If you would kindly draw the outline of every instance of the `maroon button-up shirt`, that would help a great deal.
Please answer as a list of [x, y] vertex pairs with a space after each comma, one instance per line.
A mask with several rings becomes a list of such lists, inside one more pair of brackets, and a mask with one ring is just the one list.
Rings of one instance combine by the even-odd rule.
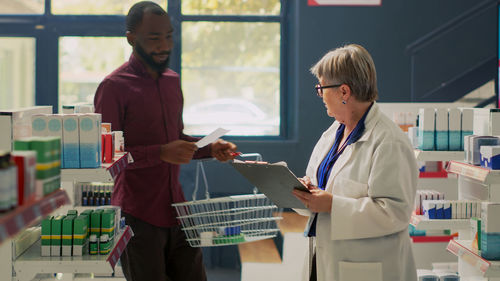
[[[180, 166], [164, 162], [160, 158], [160, 146], [169, 142], [180, 139], [190, 141], [197, 141], [198, 139], [183, 134], [182, 112], [183, 108], [183, 98], [178, 74], [168, 68], [157, 80], [153, 79], [142, 62], [132, 54], [129, 60], [104, 79], [98, 87], [94, 101], [96, 112], [102, 114], [102, 122], [112, 123], [112, 129], [116, 131], [122, 131], [125, 139], [125, 150], [131, 154], [134, 160], [116, 179], [111, 204], [120, 206], [124, 212], [156, 226], [163, 227], [177, 225], [176, 214], [171, 204], [185, 201], [179, 181]], [[195, 153], [195, 158], [210, 157], [210, 146], [206, 146]]]

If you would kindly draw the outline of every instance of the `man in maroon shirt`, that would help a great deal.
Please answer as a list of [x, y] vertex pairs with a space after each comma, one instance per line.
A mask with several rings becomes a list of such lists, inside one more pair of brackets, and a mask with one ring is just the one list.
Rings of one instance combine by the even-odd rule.
[[199, 139], [183, 134], [183, 123], [182, 119], [183, 99], [178, 74], [167, 68], [171, 49], [173, 45], [172, 34], [173, 30], [168, 14], [159, 6], [153, 2], [143, 1], [132, 6], [126, 18], [128, 43], [134, 48], [129, 60], [104, 79], [98, 88], [94, 100], [96, 112], [101, 113], [103, 122], [111, 122], [113, 130], [123, 130], [125, 141], [125, 150], [131, 154], [134, 160], [116, 180], [111, 204], [121, 206], [127, 224], [131, 226], [135, 234], [121, 257], [123, 270], [127, 280], [170, 280], [175, 281], [182, 280], [191, 281], [206, 280], [200, 248], [191, 248], [185, 240], [185, 236], [177, 222], [175, 211], [170, 204], [185, 201], [179, 181], [180, 164], [188, 163], [193, 158], [215, 157], [222, 162], [232, 159], [236, 146], [232, 143], [220, 140], [200, 149], [194, 143]]

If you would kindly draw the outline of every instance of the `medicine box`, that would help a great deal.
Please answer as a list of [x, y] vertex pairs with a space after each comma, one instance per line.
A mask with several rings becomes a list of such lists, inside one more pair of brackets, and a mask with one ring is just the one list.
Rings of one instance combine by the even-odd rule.
[[82, 256], [83, 254], [88, 252], [88, 236], [89, 216], [86, 214], [81, 214], [74, 219], [73, 242], [73, 256]]
[[478, 108], [474, 108], [474, 127], [473, 131], [475, 135], [492, 136], [496, 135], [500, 135], [500, 109]]
[[419, 149], [424, 150], [434, 150], [435, 146], [435, 108], [419, 108], [419, 130], [418, 134], [419, 142]]
[[63, 163], [62, 167], [67, 169], [74, 168], [80, 168], [80, 151], [79, 124], [78, 115], [72, 114], [63, 115], [63, 149], [64, 153], [63, 158]]
[[448, 141], [449, 139], [449, 150], [451, 151], [455, 151], [464, 150], [461, 146], [461, 138], [462, 140], [461, 133], [461, 111], [457, 108], [450, 108], [448, 111], [449, 136]]
[[47, 116], [48, 132], [48, 136], [59, 137], [60, 139], [59, 143], [60, 149], [60, 157], [59, 157], [61, 165], [63, 165], [63, 157], [64, 153], [63, 148], [63, 130], [62, 128], [63, 116], [59, 114], [53, 114]]
[[32, 136], [32, 115], [37, 114], [52, 114], [52, 106], [36, 106], [19, 109], [14, 109], [0, 110], [0, 132], [2, 132], [0, 135], [0, 150], [7, 151], [12, 151], [12, 145], [13, 141], [21, 138], [28, 137]]
[[436, 110], [436, 114], [435, 127], [436, 125], [435, 133], [436, 143], [435, 141], [436, 149], [436, 150], [441, 151], [445, 151], [449, 150], [448, 143], [449, 143], [448, 124], [448, 109], [442, 108], [437, 108]]
[[474, 113], [474, 109], [470, 108], [461, 108], [461, 150], [464, 150], [464, 137], [473, 134], [473, 125]]
[[53, 218], [51, 222], [51, 256], [61, 256], [62, 236], [62, 223], [65, 217], [64, 215], [58, 215]]
[[500, 169], [500, 146], [481, 146], [480, 149], [480, 163], [481, 167], [483, 167], [495, 170]]
[[34, 114], [36, 115], [32, 115], [32, 136], [48, 136], [48, 115], [46, 114]]
[[101, 215], [101, 235], [107, 234], [110, 237], [111, 241], [114, 237], [115, 231], [115, 213], [114, 209], [111, 208], [107, 209], [109, 208], [105, 209], [104, 210]]
[[41, 227], [41, 256], [51, 256], [51, 225], [53, 217], [54, 216], [48, 216], [43, 219], [42, 218]]
[[101, 115], [93, 113], [94, 114], [85, 114], [79, 115], [79, 133], [80, 155], [80, 168], [99, 168], [101, 164]]
[[106, 163], [112, 163], [114, 159], [115, 147], [115, 136], [114, 132], [110, 132], [112, 133], [103, 133], [102, 137], [103, 141], [103, 162]]
[[480, 147], [483, 146], [493, 146], [500, 145], [500, 140], [498, 137], [490, 136], [475, 136], [469, 138], [472, 154], [472, 160], [471, 164], [476, 165], [480, 165], [481, 156], [480, 155]]
[[90, 234], [92, 235], [96, 235], [96, 237], [100, 237], [101, 233], [101, 215], [103, 211], [102, 209], [95, 209], [90, 216]]
[[68, 215], [63, 219], [62, 232], [62, 256], [72, 256], [73, 237], [73, 233], [74, 219], [77, 217], [74, 215]]
[[11, 154], [11, 157], [17, 167], [18, 197], [18, 205], [21, 206], [26, 202], [34, 198], [35, 194], [36, 165], [36, 152], [31, 150], [23, 151], [18, 151], [14, 150]]
[[490, 233], [500, 233], [500, 220], [498, 219], [500, 216], [500, 203], [486, 202], [482, 202], [481, 216], [483, 228], [484, 231]]
[[500, 203], [486, 202], [482, 202], [481, 225], [481, 256], [486, 259], [491, 260], [500, 260], [500, 220], [498, 220], [500, 213]]

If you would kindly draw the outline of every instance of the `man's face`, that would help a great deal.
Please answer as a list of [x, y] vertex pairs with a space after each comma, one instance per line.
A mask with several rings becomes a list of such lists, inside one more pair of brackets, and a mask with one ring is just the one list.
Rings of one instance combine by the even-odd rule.
[[129, 43], [133, 46], [134, 50], [149, 67], [155, 71], [161, 73], [167, 68], [173, 43], [172, 35], [173, 31], [169, 17], [165, 15], [157, 15], [146, 11], [143, 16], [142, 23], [137, 27], [135, 31], [128, 34]]

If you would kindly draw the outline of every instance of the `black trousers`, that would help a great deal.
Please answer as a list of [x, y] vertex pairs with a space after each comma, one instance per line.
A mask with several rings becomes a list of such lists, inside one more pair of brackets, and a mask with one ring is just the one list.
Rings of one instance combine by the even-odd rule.
[[317, 281], [317, 276], [316, 259], [316, 253], [313, 254], [311, 269], [309, 281]]
[[127, 224], [132, 228], [134, 235], [128, 244], [120, 259], [125, 277], [129, 281], [207, 281], [201, 249], [190, 247], [186, 240], [186, 236], [179, 226], [167, 228], [163, 228], [152, 225], [130, 215], [122, 212]]

